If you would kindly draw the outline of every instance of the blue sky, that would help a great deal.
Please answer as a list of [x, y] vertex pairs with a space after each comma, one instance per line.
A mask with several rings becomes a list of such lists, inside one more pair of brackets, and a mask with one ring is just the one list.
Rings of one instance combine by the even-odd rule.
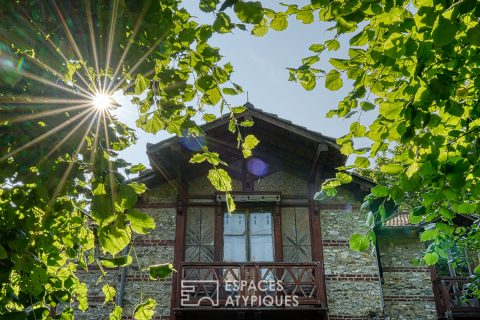
[[[230, 61], [235, 69], [232, 80], [242, 86], [244, 91], [248, 92], [249, 100], [254, 106], [267, 112], [274, 113], [297, 124], [333, 137], [339, 137], [348, 132], [350, 123], [357, 120], [358, 116], [354, 116], [350, 119], [328, 119], [325, 115], [330, 109], [335, 108], [337, 104], [351, 89], [352, 83], [344, 80], [344, 86], [340, 90], [333, 92], [325, 88], [323, 79], [318, 79], [316, 88], [312, 91], [306, 91], [298, 83], [288, 82], [288, 74], [287, 67], [298, 67], [302, 58], [313, 54], [307, 50], [312, 43], [321, 43], [333, 37], [333, 33], [326, 30], [330, 25], [317, 22], [309, 25], [304, 25], [299, 21], [290, 18], [287, 30], [280, 32], [270, 31], [263, 37], [259, 38], [238, 30], [231, 34], [223, 35], [215, 35], [212, 40], [212, 44], [219, 47], [225, 62]], [[142, 163], [149, 167], [148, 160], [146, 156], [146, 143], [156, 143], [168, 137], [167, 133], [161, 132], [156, 135], [149, 134], [137, 129], [138, 143], [120, 154], [126, 160], [133, 163]], [[117, 112], [118, 118], [134, 128], [134, 121], [138, 116], [136, 109], [129, 101], [130, 97], [116, 95], [116, 99], [122, 106]], [[348, 39], [340, 39], [342, 46], [337, 52], [324, 52], [317, 67], [327, 71], [331, 69], [328, 59], [332, 57], [340, 58], [345, 57], [348, 51]], [[197, 1], [188, 1], [186, 7], [192, 14], [197, 16], [199, 22], [211, 22], [214, 15], [201, 13], [196, 6]], [[242, 105], [248, 100], [246, 93], [229, 101], [234, 105]], [[362, 114], [361, 123], [370, 123], [375, 116], [374, 112]]]

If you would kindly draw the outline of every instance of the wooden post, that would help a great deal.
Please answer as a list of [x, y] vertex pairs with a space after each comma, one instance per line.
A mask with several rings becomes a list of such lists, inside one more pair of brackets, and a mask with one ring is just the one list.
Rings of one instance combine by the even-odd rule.
[[215, 214], [214, 237], [214, 261], [221, 261], [222, 259], [223, 241], [223, 215], [222, 206], [221, 202], [217, 200], [216, 203], [215, 210]]
[[277, 262], [282, 262], [283, 260], [283, 240], [282, 236], [281, 219], [281, 212], [279, 203], [275, 203], [273, 212], [273, 216], [274, 238], [274, 260]]
[[320, 277], [321, 285], [319, 289], [319, 297], [322, 302], [322, 306], [326, 308], [326, 292], [324, 271], [323, 258], [323, 245], [321, 232], [321, 228], [320, 215], [318, 205], [315, 204], [313, 197], [319, 186], [315, 183], [309, 183], [309, 206], [310, 228], [311, 235], [312, 257], [312, 261], [317, 262], [319, 274], [315, 276]]

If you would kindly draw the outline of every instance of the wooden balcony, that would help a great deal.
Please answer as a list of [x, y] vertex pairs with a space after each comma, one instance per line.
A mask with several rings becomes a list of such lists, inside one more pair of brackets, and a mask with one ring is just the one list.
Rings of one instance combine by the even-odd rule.
[[306, 319], [310, 313], [313, 318], [322, 319], [326, 312], [326, 305], [324, 279], [319, 263], [286, 263], [282, 262], [238, 263], [214, 262], [210, 263], [182, 263], [177, 267], [175, 297], [173, 302], [176, 318], [187, 317], [189, 312], [195, 312], [195, 318], [199, 318], [201, 312], [211, 311], [205, 314], [205, 318], [212, 318], [213, 312], [220, 312], [222, 318], [228, 315], [224, 312], [255, 312], [268, 313], [279, 317], [292, 316], [293, 312], [305, 311]]
[[443, 319], [451, 319], [471, 317], [472, 318], [480, 318], [480, 305], [478, 299], [469, 295], [463, 296], [466, 291], [466, 286], [469, 282], [468, 278], [456, 277], [439, 277], [434, 281], [433, 285], [437, 308], [438, 315]]

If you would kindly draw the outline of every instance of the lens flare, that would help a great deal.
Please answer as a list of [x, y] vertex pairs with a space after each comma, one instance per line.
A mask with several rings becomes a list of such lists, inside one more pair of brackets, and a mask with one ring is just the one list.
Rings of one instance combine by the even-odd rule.
[[96, 109], [101, 110], [107, 110], [112, 108], [113, 104], [113, 100], [111, 96], [104, 94], [98, 93], [94, 96], [93, 100], [93, 104]]
[[258, 158], [252, 158], [248, 160], [247, 165], [247, 170], [252, 174], [259, 177], [262, 177], [268, 174], [269, 170], [269, 165], [262, 160]]

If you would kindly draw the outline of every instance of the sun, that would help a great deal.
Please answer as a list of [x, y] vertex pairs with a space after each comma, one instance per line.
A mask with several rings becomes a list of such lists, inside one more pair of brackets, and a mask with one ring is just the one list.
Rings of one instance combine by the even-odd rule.
[[114, 103], [113, 98], [109, 95], [104, 94], [100, 93], [96, 93], [94, 97], [93, 98], [93, 105], [96, 109], [101, 110], [107, 110], [111, 109], [114, 105]]

